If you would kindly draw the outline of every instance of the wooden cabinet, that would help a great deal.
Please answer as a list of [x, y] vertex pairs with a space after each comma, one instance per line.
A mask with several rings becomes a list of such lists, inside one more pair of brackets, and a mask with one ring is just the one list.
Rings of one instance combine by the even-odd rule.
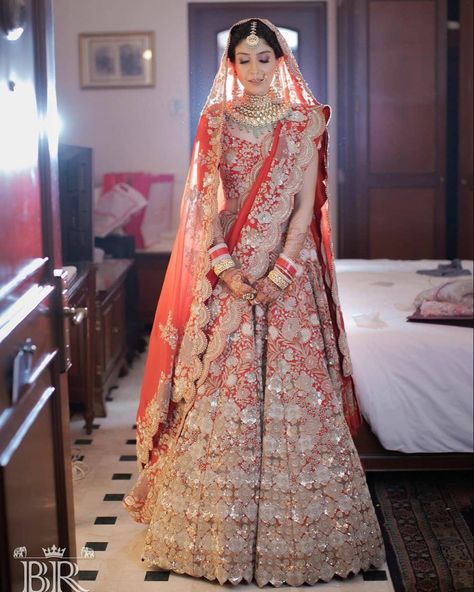
[[169, 261], [170, 256], [170, 252], [136, 252], [136, 270], [138, 278], [138, 317], [142, 328], [152, 326], [156, 308]]
[[121, 371], [126, 372], [128, 367], [126, 361], [127, 339], [126, 304], [126, 278], [135, 262], [131, 259], [107, 259], [100, 263], [96, 264], [96, 319], [95, 326], [96, 350], [94, 416], [106, 417], [106, 399], [110, 389], [114, 386]]
[[94, 418], [94, 380], [95, 358], [95, 301], [96, 269], [92, 263], [86, 263], [78, 266], [77, 274], [70, 283], [66, 291], [68, 305], [65, 312], [69, 319], [67, 330], [69, 334], [69, 348], [70, 368], [68, 373], [69, 401], [71, 406], [80, 406], [83, 410], [85, 422], [85, 428], [88, 435], [92, 432], [92, 425]]

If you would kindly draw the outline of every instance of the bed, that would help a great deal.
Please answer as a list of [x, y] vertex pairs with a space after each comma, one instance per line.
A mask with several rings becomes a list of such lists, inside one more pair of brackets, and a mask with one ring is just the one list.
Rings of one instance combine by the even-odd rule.
[[[404, 261], [380, 259], [375, 260], [339, 259], [336, 263], [339, 292], [353, 366], [354, 382], [364, 422], [356, 437], [355, 442], [366, 470], [395, 470], [472, 468], [473, 453], [473, 330], [469, 327], [407, 322], [405, 318], [414, 312], [413, 299], [420, 291], [456, 278], [436, 277], [417, 274], [417, 269], [432, 269], [447, 261], [429, 260]], [[463, 261], [463, 267], [472, 271], [473, 261]]]

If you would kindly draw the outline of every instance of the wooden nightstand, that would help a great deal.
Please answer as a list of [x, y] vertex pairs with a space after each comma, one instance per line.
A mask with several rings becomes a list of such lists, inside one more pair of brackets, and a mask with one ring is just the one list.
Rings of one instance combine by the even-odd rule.
[[125, 284], [127, 275], [134, 264], [134, 259], [105, 259], [102, 263], [96, 263], [96, 317], [95, 326], [96, 348], [95, 387], [94, 408], [95, 416], [106, 417], [106, 400], [110, 389], [114, 387], [120, 374], [128, 372], [128, 366], [126, 361], [127, 341], [126, 296]]

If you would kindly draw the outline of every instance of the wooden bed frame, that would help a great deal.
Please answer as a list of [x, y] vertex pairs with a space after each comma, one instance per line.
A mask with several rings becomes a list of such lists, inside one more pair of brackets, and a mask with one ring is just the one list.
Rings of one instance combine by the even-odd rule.
[[460, 470], [474, 470], [474, 453], [406, 453], [386, 450], [372, 431], [368, 423], [364, 420], [357, 434], [354, 438], [354, 442], [359, 453], [362, 464], [366, 472], [387, 471], [416, 471], [441, 470], [445, 471]]

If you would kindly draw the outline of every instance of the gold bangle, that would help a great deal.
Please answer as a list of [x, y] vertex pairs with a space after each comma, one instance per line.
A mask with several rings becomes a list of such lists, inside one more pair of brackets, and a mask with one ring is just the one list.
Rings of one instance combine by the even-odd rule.
[[235, 263], [231, 257], [229, 257], [217, 263], [216, 264], [213, 268], [214, 272], [218, 276], [224, 271], [231, 268], [235, 267]]
[[275, 284], [280, 288], [283, 289], [287, 288], [290, 284], [289, 280], [276, 268], [274, 268], [269, 272], [267, 277]]

